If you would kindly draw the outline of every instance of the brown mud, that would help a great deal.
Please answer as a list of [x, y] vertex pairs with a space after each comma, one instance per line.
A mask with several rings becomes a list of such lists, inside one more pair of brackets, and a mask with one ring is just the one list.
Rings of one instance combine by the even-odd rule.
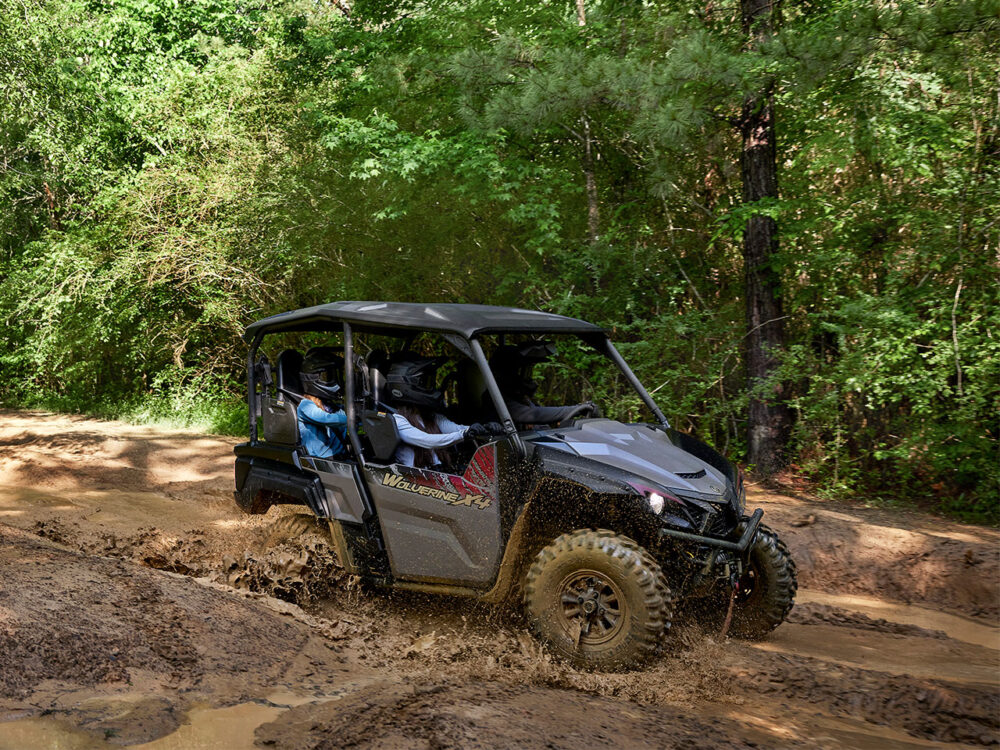
[[141, 746], [150, 748], [499, 747], [799, 747], [868, 748], [983, 747], [1000, 743], [1000, 533], [915, 513], [879, 510], [757, 491], [749, 497], [788, 543], [799, 565], [800, 595], [789, 621], [759, 645], [724, 639], [692, 622], [676, 623], [667, 653], [639, 673], [582, 674], [553, 659], [524, 632], [519, 614], [462, 600], [360, 590], [342, 573], [320, 527], [289, 539], [276, 520], [302, 510], [282, 506], [261, 517], [243, 516], [232, 501], [232, 439], [55, 415], [0, 411], [0, 748]]

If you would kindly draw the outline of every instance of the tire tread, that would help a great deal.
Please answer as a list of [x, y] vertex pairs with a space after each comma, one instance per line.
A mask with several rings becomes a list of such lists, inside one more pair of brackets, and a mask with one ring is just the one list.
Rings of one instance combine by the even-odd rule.
[[[673, 598], [660, 565], [647, 551], [633, 540], [606, 529], [579, 529], [562, 535], [538, 552], [525, 577], [523, 600], [531, 629], [538, 638], [578, 666], [586, 668], [621, 668], [642, 664], [657, 653], [669, 628], [673, 615]], [[583, 658], [579, 653], [567, 653], [550, 639], [540, 614], [544, 606], [544, 593], [539, 590], [538, 583], [546, 568], [563, 556], [580, 549], [600, 552], [619, 561], [626, 574], [639, 586], [648, 614], [643, 627], [635, 634], [634, 647], [628, 653], [612, 656], [608, 661]]]

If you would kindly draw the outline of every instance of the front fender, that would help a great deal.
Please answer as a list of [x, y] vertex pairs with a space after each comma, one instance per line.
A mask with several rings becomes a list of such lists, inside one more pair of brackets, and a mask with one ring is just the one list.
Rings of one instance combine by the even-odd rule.
[[524, 490], [527, 501], [517, 509], [494, 588], [480, 596], [485, 601], [498, 603], [514, 592], [534, 554], [560, 534], [581, 528], [610, 529], [629, 537], [648, 549], [653, 549], [658, 540], [657, 533], [661, 524], [648, 507], [646, 499], [638, 494], [626, 481], [608, 476], [606, 470], [596, 474], [583, 458], [556, 451], [550, 451], [558, 455], [539, 457], [537, 450], [535, 458], [542, 459], [532, 467], [533, 480]]
[[631, 474], [599, 465], [587, 459], [555, 449], [541, 447], [536, 452], [536, 479], [528, 494], [529, 501], [521, 511], [531, 513], [533, 523], [548, 529], [549, 533], [564, 532], [586, 527], [611, 529], [630, 537], [644, 546], [655, 544], [662, 520], [652, 512], [645, 497], [639, 494], [630, 483]]
[[563, 480], [571, 482], [592, 493], [611, 494], [627, 493], [635, 494], [635, 490], [629, 482], [630, 473], [602, 465], [597, 465], [591, 460], [557, 449], [538, 445], [535, 450], [535, 458], [538, 463], [538, 472], [540, 479]]

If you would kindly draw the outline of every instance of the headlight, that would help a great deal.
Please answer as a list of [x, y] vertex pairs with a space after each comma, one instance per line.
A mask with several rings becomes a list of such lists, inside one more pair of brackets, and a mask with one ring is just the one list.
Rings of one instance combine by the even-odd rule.
[[678, 503], [682, 502], [671, 494], [669, 490], [665, 490], [662, 492], [658, 489], [639, 482], [629, 482], [630, 486], [639, 494], [645, 498], [649, 508], [654, 514], [659, 515], [663, 513], [667, 499]]

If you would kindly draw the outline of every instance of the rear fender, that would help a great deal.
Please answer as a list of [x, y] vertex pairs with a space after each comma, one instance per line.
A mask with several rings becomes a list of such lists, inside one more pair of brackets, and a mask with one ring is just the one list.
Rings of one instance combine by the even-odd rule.
[[319, 517], [328, 518], [330, 514], [323, 488], [318, 476], [304, 472], [292, 466], [256, 457], [241, 456], [236, 459], [235, 473], [236, 485], [235, 499], [241, 509], [250, 514], [265, 514], [270, 506], [276, 504], [299, 504], [307, 506]]

